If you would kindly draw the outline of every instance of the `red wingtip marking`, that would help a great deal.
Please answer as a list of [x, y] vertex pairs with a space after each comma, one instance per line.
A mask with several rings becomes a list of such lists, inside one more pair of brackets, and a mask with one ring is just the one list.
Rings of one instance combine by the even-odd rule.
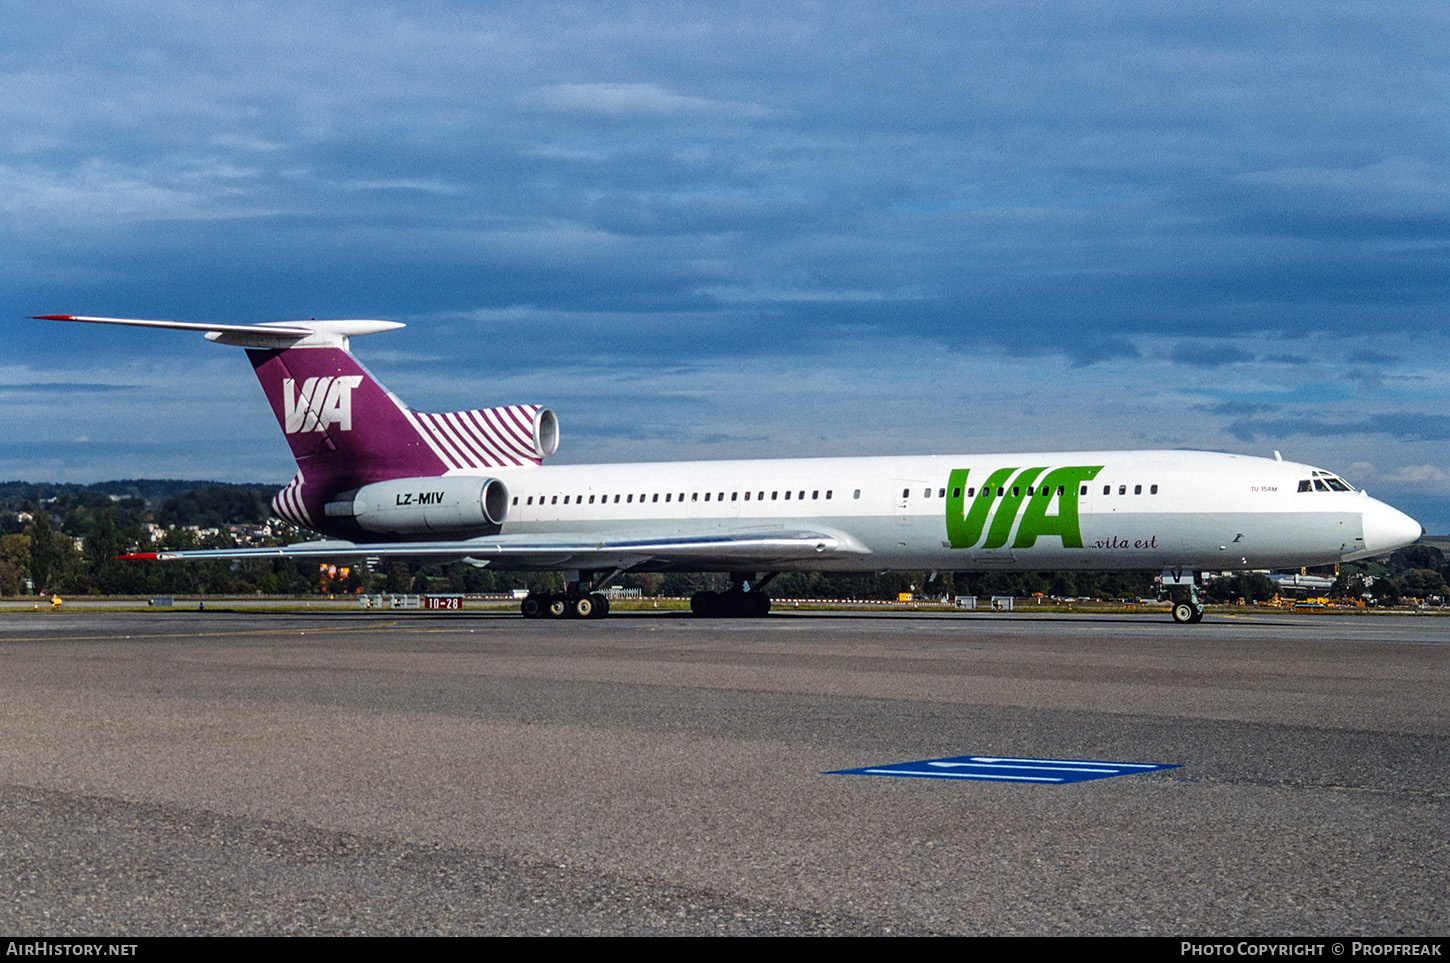
[[159, 558], [159, 553], [140, 553], [119, 555], [114, 557], [117, 560], [155, 560]]
[[64, 315], [40, 315], [38, 316], [31, 316], [32, 319], [47, 320], [60, 320], [64, 321], [73, 320], [78, 316]]

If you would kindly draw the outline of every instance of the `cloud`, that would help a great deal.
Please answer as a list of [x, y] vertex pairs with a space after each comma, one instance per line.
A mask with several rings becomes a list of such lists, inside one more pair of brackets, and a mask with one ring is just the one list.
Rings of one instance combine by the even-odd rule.
[[[406, 396], [445, 404], [523, 398], [565, 406], [568, 455], [612, 459], [1085, 445], [1243, 447], [1280, 433], [1328, 465], [1370, 459], [1385, 472], [1450, 462], [1443, 420], [1450, 285], [1444, 269], [1450, 183], [1443, 142], [1443, 14], [1425, 3], [1248, 5], [1215, 0], [1178, 10], [1142, 0], [1044, 10], [1016, 5], [721, 5], [311, 2], [221, 6], [84, 4], [18, 5], [1, 37], [0, 300], [10, 317], [59, 312], [253, 321], [300, 317], [395, 317], [412, 325], [389, 340], [357, 345]], [[117, 377], [140, 389], [0, 391], [0, 419], [13, 443], [182, 430], [214, 465], [287, 471], [285, 445], [269, 435], [255, 456], [216, 430], [216, 419], [262, 407], [242, 360], [222, 365], [212, 345], [98, 331], [57, 335], [7, 330], [8, 362], [33, 382], [100, 385], [140, 355], [168, 362]], [[94, 455], [56, 448], [65, 472], [156, 473], [145, 453]], [[177, 383], [179, 371], [228, 396], [200, 399]]]
[[779, 116], [781, 112], [765, 105], [676, 94], [655, 83], [617, 83], [596, 82], [549, 85], [522, 94], [519, 101], [525, 105], [561, 114], [601, 118], [613, 121], [664, 120], [716, 120], [757, 121]]
[[27, 383], [0, 384], [0, 392], [24, 394], [46, 394], [50, 395], [71, 394], [86, 395], [129, 390], [140, 387], [135, 385], [123, 385], [99, 383], [67, 382], [31, 382]]
[[1227, 365], [1253, 361], [1253, 355], [1234, 344], [1204, 342], [1200, 341], [1194, 342], [1183, 341], [1174, 346], [1169, 356], [1174, 361], [1181, 364], [1210, 368], [1219, 368]]
[[1378, 414], [1355, 420], [1335, 420], [1313, 415], [1266, 418], [1240, 418], [1226, 426], [1229, 433], [1244, 442], [1260, 438], [1292, 437], [1302, 435], [1323, 435], [1336, 436], [1361, 434], [1386, 435], [1399, 440], [1421, 442], [1450, 440], [1450, 415], [1409, 412]]

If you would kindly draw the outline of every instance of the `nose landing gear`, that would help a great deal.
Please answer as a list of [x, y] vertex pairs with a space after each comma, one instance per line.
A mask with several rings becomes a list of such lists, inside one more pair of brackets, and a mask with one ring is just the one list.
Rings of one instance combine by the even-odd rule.
[[1175, 601], [1172, 608], [1172, 617], [1175, 622], [1181, 624], [1198, 624], [1204, 616], [1204, 606], [1199, 596], [1197, 584], [1194, 573], [1177, 570], [1170, 570], [1163, 573], [1160, 579], [1160, 591], [1167, 592], [1170, 587], [1187, 587], [1188, 597], [1187, 601]]

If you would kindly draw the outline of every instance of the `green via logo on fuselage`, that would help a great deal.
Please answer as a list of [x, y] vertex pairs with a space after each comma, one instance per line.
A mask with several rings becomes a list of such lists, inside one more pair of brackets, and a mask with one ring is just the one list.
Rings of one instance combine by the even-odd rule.
[[[966, 485], [970, 469], [955, 469], [950, 472], [945, 510], [947, 534], [951, 548], [997, 549], [1006, 546], [1020, 513], [1021, 517], [1011, 548], [1016, 549], [1032, 547], [1040, 536], [1058, 536], [1065, 548], [1083, 548], [1079, 521], [1078, 502], [1081, 486], [1099, 473], [1103, 466], [1068, 466], [1050, 470], [1046, 467], [1024, 468], [1000, 468], [990, 474], [974, 496], [968, 497]], [[1055, 504], [1056, 514], [1047, 513]]]

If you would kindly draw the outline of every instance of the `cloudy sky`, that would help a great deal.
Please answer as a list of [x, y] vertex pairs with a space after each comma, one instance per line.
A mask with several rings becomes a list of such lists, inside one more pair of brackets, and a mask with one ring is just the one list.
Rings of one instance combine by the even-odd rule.
[[1186, 446], [1284, 457], [1330, 467], [1442, 533], [1450, 530], [1450, 128], [1450, 7], [1422, 2], [822, 3], [98, 2], [4, 5], [0, 59], [0, 477], [74, 482], [138, 476], [286, 481], [294, 466], [243, 357], [193, 336], [26, 321], [34, 313], [69, 313], [245, 322], [315, 317], [380, 317], [408, 322], [406, 330], [355, 342], [361, 359], [416, 408], [434, 410], [537, 401], [558, 411], [564, 461]]

